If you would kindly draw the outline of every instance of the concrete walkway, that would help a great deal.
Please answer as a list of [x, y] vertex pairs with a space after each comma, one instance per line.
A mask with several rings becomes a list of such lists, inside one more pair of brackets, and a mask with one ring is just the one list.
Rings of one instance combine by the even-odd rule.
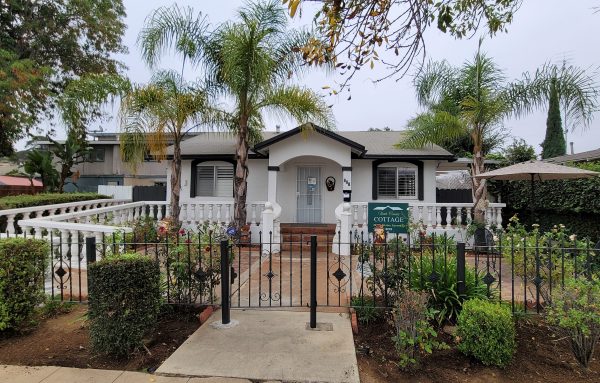
[[250, 383], [250, 381], [244, 379], [222, 378], [193, 378], [167, 377], [135, 372], [129, 372], [109, 370], [85, 369], [68, 368], [64, 367], [44, 366], [36, 367], [0, 365], [0, 382], [7, 383]]
[[157, 375], [194, 377], [211, 376], [231, 377], [262, 381], [309, 382], [322, 382], [339, 383], [343, 382], [358, 383], [359, 378], [350, 319], [348, 313], [318, 313], [317, 317], [318, 323], [324, 323], [324, 330], [328, 327], [332, 331], [317, 331], [307, 329], [309, 312], [265, 310], [232, 310], [231, 315], [232, 320], [240, 321], [234, 328], [221, 329], [211, 326], [211, 322], [220, 321], [220, 311], [218, 311], [169, 357], [157, 371]]

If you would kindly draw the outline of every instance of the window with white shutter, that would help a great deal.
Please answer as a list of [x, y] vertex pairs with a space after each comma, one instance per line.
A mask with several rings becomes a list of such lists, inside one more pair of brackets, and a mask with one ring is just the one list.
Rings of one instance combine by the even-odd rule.
[[378, 199], [413, 199], [417, 198], [417, 167], [389, 166], [382, 166], [377, 168], [377, 195]]
[[196, 173], [196, 196], [215, 197], [232, 197], [233, 193], [233, 165], [223, 166], [214, 166], [198, 165]]

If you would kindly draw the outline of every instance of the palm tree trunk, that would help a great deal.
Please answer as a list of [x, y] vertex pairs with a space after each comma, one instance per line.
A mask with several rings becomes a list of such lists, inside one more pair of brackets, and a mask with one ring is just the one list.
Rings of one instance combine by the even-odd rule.
[[246, 202], [247, 196], [247, 183], [248, 169], [247, 165], [249, 148], [247, 119], [242, 118], [241, 120], [237, 137], [236, 150], [236, 164], [234, 186], [234, 221], [237, 228], [240, 229], [246, 224], [247, 220]]
[[170, 178], [171, 186], [171, 217], [174, 223], [177, 227], [179, 226], [180, 208], [180, 201], [181, 179], [181, 155], [180, 140], [176, 139], [174, 143], [174, 149], [171, 173], [171, 180]]
[[[473, 192], [474, 214], [474, 219], [476, 223], [481, 224], [485, 223], [485, 212], [488, 204], [487, 193], [487, 184], [485, 179], [473, 178]], [[474, 150], [474, 154], [472, 168], [472, 175], [475, 176], [485, 172], [484, 157], [480, 145], [475, 145]]]

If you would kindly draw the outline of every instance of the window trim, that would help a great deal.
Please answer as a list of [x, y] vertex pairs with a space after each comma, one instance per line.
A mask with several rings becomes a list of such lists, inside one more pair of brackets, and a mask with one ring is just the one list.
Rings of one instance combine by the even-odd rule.
[[381, 159], [372, 161], [372, 200], [385, 200], [385, 198], [379, 198], [378, 193], [378, 168], [381, 166], [386, 167], [384, 164], [391, 164], [387, 167], [392, 167], [392, 163], [396, 163], [395, 167], [402, 167], [398, 164], [409, 164], [415, 166], [417, 170], [416, 175], [417, 178], [416, 183], [416, 197], [404, 197], [397, 200], [405, 199], [406, 200], [415, 200], [424, 201], [424, 168], [423, 161], [416, 160], [396, 159], [391, 158], [389, 159]]
[[[233, 158], [216, 158], [207, 157], [203, 158], [197, 158], [191, 161], [190, 187], [190, 198], [216, 198], [214, 197], [204, 196], [200, 196], [196, 194], [197, 172], [198, 165], [199, 165], [205, 162], [223, 162], [231, 164], [233, 167], [233, 184], [235, 187], [235, 169], [236, 163]], [[216, 166], [214, 165], [205, 165], [208, 166]], [[223, 198], [230, 198], [228, 197], [220, 197]], [[232, 197], [233, 195], [233, 188], [232, 190]]]

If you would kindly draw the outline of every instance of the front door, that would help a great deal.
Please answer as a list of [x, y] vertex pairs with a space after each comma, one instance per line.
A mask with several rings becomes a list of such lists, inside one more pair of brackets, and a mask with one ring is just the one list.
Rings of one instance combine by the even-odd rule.
[[297, 223], [321, 223], [322, 200], [321, 197], [321, 172], [319, 167], [297, 167]]

